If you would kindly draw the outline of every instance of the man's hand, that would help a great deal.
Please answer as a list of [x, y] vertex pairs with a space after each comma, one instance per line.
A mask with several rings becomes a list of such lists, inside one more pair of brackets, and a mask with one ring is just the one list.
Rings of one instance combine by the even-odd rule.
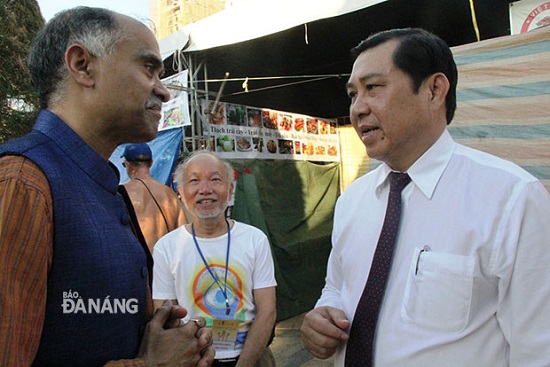
[[166, 301], [157, 310], [151, 321], [147, 324], [138, 355], [145, 360], [147, 366], [175, 366], [182, 367], [193, 366], [206, 367], [212, 364], [215, 353], [212, 347], [212, 337], [211, 330], [205, 328], [206, 323], [203, 318], [194, 319], [184, 325], [180, 325], [180, 317], [186, 316], [187, 312], [182, 306], [172, 306], [171, 301]]
[[332, 307], [318, 307], [309, 312], [305, 316], [301, 329], [303, 344], [314, 356], [321, 359], [325, 359], [332, 356], [340, 345], [349, 338], [345, 331], [350, 325], [343, 311]]
[[[164, 328], [167, 329], [176, 328], [181, 326], [182, 324], [181, 319], [185, 317], [187, 314], [187, 310], [183, 307], [177, 304], [173, 304], [173, 301], [171, 304], [170, 313], [168, 318], [164, 324]], [[162, 305], [166, 304], [171, 301], [164, 301]]]

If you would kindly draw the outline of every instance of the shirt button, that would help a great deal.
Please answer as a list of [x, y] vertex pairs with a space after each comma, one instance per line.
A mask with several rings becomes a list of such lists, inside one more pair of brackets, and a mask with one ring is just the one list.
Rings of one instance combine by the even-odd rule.
[[121, 223], [125, 226], [128, 226], [130, 223], [130, 219], [128, 215], [126, 214], [122, 214], [120, 218]]

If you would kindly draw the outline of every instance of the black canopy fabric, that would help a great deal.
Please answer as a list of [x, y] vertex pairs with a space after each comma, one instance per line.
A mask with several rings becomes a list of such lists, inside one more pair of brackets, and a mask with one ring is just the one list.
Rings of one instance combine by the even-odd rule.
[[[215, 93], [219, 90], [225, 74], [230, 74], [221, 94], [221, 101], [244, 105], [304, 114], [317, 117], [334, 118], [347, 116], [349, 103], [344, 88], [352, 65], [349, 55], [349, 50], [370, 34], [384, 29], [410, 27], [420, 27], [436, 33], [452, 47], [478, 41], [474, 26], [478, 27], [481, 40], [510, 34], [509, 1], [501, 0], [473, 1], [475, 16], [473, 20], [470, 0], [390, 0], [347, 14], [319, 20], [256, 39], [200, 51], [189, 52], [185, 55], [194, 59], [194, 66], [203, 61], [207, 68], [207, 86], [201, 73], [197, 73], [198, 87]], [[173, 74], [173, 57], [168, 57], [165, 62], [168, 72]], [[269, 22], [269, 14], [262, 14], [265, 18]]]
[[327, 260], [331, 249], [331, 236], [334, 206], [339, 195], [339, 163], [318, 164], [305, 161], [277, 160], [231, 160], [238, 173], [237, 186], [233, 218], [252, 225], [263, 230], [269, 237], [274, 260], [277, 283], [277, 320], [283, 320], [309, 310], [314, 306], [324, 284]]

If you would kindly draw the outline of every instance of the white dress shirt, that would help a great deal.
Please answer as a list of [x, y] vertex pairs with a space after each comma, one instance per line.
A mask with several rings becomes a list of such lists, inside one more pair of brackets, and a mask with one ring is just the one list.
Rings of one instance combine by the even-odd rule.
[[[436, 143], [407, 171], [413, 181], [403, 191], [402, 218], [392, 265], [375, 338], [375, 366], [522, 366], [550, 366], [550, 194], [536, 178], [512, 163], [455, 143], [446, 130]], [[386, 180], [391, 168], [383, 164], [376, 169], [358, 179], [343, 192], [336, 205], [332, 240], [333, 247], [329, 260], [325, 288], [316, 306], [332, 306], [342, 309], [351, 322], [366, 281], [386, 209], [389, 184]], [[345, 348], [345, 344], [336, 353], [335, 366], [344, 366]], [[425, 247], [430, 250], [419, 253]]]

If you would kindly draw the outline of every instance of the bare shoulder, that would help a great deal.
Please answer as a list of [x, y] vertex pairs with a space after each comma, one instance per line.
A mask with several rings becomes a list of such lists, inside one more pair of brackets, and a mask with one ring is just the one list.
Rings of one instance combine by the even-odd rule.
[[139, 181], [135, 180], [130, 180], [123, 184], [126, 189], [127, 192], [130, 193], [135, 193], [141, 191], [143, 186]]

